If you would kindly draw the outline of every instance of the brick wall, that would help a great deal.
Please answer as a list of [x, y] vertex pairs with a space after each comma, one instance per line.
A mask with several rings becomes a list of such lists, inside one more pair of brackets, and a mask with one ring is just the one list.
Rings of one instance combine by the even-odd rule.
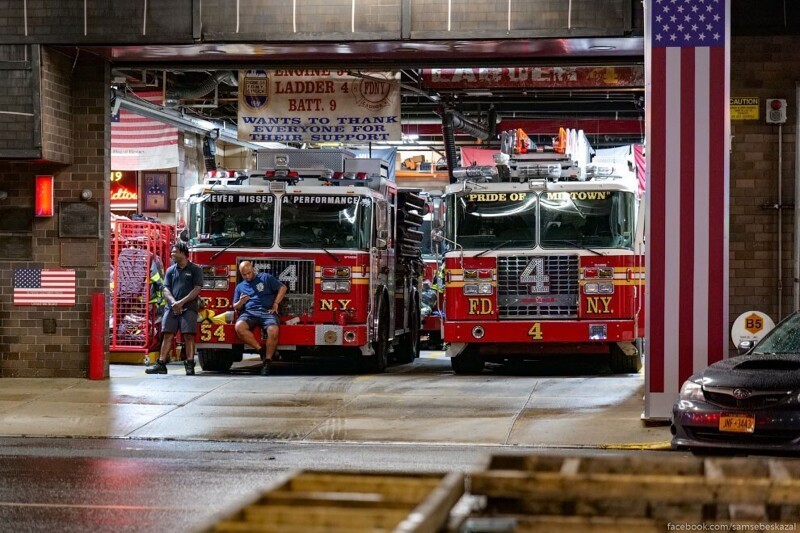
[[[778, 216], [776, 210], [764, 208], [765, 204], [778, 204], [778, 126], [765, 124], [764, 109], [766, 98], [786, 98], [789, 103], [788, 121], [783, 127], [783, 205], [794, 204], [794, 167], [796, 126], [795, 85], [800, 64], [796, 50], [798, 38], [785, 37], [738, 37], [733, 39], [731, 53], [731, 96], [759, 97], [761, 104], [759, 121], [732, 121], [730, 220], [730, 317], [731, 321], [747, 310], [760, 310], [778, 320]], [[793, 209], [783, 209], [783, 257], [781, 262], [783, 277], [783, 317], [792, 309]]]
[[[30, 260], [14, 261], [0, 256], [0, 377], [86, 377], [88, 368], [91, 293], [108, 291], [109, 251], [108, 240], [109, 216], [107, 210], [109, 161], [109, 108], [106, 88], [109, 83], [109, 69], [103, 61], [88, 57], [80, 57], [73, 67], [74, 58], [66, 58], [54, 51], [43, 48], [42, 61], [43, 108], [48, 154], [58, 160], [71, 161], [69, 165], [26, 163], [5, 163], [0, 171], [0, 189], [9, 193], [6, 204], [33, 208], [33, 177], [38, 174], [53, 174], [55, 183], [56, 217], [34, 219], [32, 231], [33, 253]], [[62, 264], [62, 245], [69, 247], [85, 246], [94, 251], [94, 267], [75, 267], [77, 280], [76, 305], [72, 307], [21, 307], [13, 305], [13, 271], [17, 268], [59, 268]], [[58, 236], [58, 201], [77, 200], [84, 188], [93, 192], [93, 200], [98, 202], [101, 215], [100, 228], [102, 236], [96, 239], [63, 239]], [[56, 333], [44, 335], [43, 328], [46, 319], [55, 320]]]

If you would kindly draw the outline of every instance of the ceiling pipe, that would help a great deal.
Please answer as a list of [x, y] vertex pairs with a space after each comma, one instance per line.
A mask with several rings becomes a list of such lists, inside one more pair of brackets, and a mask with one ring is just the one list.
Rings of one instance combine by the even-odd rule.
[[238, 78], [232, 71], [219, 71], [198, 85], [191, 87], [174, 87], [167, 91], [166, 98], [167, 105], [175, 105], [181, 100], [190, 100], [200, 98], [207, 95], [216, 89], [219, 84], [223, 83], [231, 86], [238, 87]]
[[458, 130], [469, 134], [476, 138], [486, 141], [491, 139], [491, 131], [484, 126], [468, 119], [458, 112], [453, 110], [447, 109], [445, 113], [453, 130]]

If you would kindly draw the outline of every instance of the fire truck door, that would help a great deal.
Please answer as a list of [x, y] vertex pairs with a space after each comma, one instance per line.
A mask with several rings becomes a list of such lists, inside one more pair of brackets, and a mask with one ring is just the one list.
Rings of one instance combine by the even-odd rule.
[[[372, 312], [373, 322], [377, 317], [373, 316], [377, 312], [378, 298], [388, 286], [389, 260], [388, 247], [390, 234], [389, 215], [389, 203], [385, 200], [377, 200], [376, 205], [373, 228], [373, 244], [371, 248], [370, 270], [371, 274], [371, 291], [373, 295], [372, 302], [373, 307]], [[393, 302], [386, 302], [390, 305]]]

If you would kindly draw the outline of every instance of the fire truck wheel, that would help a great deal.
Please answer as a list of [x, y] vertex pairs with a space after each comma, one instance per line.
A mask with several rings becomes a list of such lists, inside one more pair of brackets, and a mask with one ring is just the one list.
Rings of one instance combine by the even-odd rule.
[[613, 373], [618, 374], [624, 374], [637, 373], [641, 370], [642, 366], [640, 354], [638, 353], [634, 355], [626, 355], [618, 346], [612, 346], [609, 358], [609, 365]]
[[389, 310], [386, 298], [382, 298], [378, 318], [377, 337], [373, 342], [373, 346], [374, 354], [370, 357], [366, 358], [364, 362], [366, 367], [366, 371], [370, 373], [383, 373], [388, 365], [389, 339]]
[[228, 352], [227, 350], [216, 350], [200, 349], [197, 350], [198, 360], [203, 371], [208, 371], [226, 373], [229, 371], [233, 363], [233, 354]]
[[484, 365], [484, 360], [478, 352], [466, 348], [460, 355], [451, 358], [451, 365], [455, 373], [461, 375], [472, 375], [479, 374], [483, 371]]
[[419, 332], [420, 328], [419, 313], [419, 309], [415, 301], [411, 307], [409, 331], [403, 337], [397, 349], [396, 361], [400, 364], [406, 364], [413, 363], [415, 359], [419, 357], [420, 353], [420, 347]]

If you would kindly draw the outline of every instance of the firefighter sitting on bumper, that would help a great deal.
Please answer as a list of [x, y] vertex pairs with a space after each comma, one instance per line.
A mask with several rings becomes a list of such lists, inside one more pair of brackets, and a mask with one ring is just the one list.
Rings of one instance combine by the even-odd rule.
[[[278, 308], [287, 291], [287, 287], [270, 274], [264, 273], [257, 274], [250, 261], [244, 261], [238, 266], [243, 279], [235, 288], [233, 308], [240, 313], [235, 326], [235, 330], [240, 339], [249, 346], [257, 350], [263, 361], [260, 375], [268, 375], [270, 371], [270, 365], [277, 347], [278, 337]], [[261, 342], [253, 335], [252, 330], [255, 326], [260, 326], [267, 336], [266, 346], [262, 346]]]

